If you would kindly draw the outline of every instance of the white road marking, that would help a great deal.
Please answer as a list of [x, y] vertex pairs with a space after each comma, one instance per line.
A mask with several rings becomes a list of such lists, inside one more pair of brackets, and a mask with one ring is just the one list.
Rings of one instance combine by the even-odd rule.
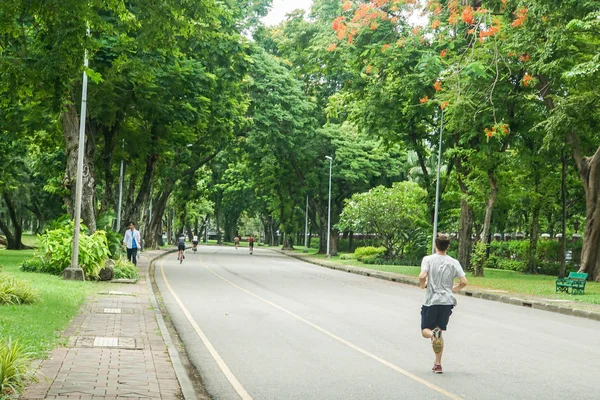
[[242, 400], [254, 400], [247, 392], [232, 372], [204, 333], [195, 321], [189, 312], [175, 292], [168, 281], [164, 272], [164, 260], [160, 262], [161, 273], [164, 281], [169, 291], [179, 306], [193, 328], [225, 376]]
[[201, 266], [222, 280], [228, 283], [234, 287], [263, 302], [279, 310], [304, 323], [345, 345], [362, 354], [417, 382], [453, 400], [462, 400], [463, 398], [413, 374], [406, 370], [354, 344], [319, 326], [288, 310], [283, 307], [264, 298], [232, 282], [214, 271], [209, 267], [203, 263], [202, 259], [200, 259]]

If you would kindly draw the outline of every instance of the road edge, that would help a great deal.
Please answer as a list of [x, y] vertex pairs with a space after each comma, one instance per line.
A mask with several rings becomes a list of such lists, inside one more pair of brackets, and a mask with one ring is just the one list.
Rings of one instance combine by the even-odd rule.
[[[584, 318], [596, 321], [600, 321], [600, 312], [582, 309], [566, 305], [553, 304], [541, 298], [529, 297], [517, 297], [512, 293], [501, 294], [484, 291], [476, 288], [467, 288], [458, 293], [464, 296], [478, 298], [513, 305], [536, 309]], [[366, 268], [339, 264], [325, 260], [318, 260], [302, 255], [278, 249], [269, 248], [268, 250], [315, 265], [331, 269], [404, 284], [415, 286], [419, 286], [418, 278], [391, 272], [373, 270]]]
[[162, 309], [159, 304], [153, 285], [155, 285], [154, 274], [149, 273], [154, 270], [156, 261], [167, 255], [177, 252], [177, 249], [165, 251], [165, 252], [150, 259], [150, 262], [145, 274], [147, 287], [149, 291], [151, 303], [154, 309], [154, 313], [164, 342], [166, 346], [181, 389], [182, 394], [185, 400], [197, 400], [201, 398], [206, 398], [204, 395], [200, 396], [195, 387], [179, 352], [179, 349], [172, 337], [164, 317]]

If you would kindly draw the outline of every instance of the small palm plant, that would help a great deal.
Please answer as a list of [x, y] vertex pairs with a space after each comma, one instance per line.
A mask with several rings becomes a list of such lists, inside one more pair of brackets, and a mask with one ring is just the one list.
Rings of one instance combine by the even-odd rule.
[[16, 394], [21, 394], [28, 380], [36, 380], [35, 376], [32, 374], [30, 364], [30, 356], [22, 346], [16, 341], [5, 341], [0, 339], [0, 400]]

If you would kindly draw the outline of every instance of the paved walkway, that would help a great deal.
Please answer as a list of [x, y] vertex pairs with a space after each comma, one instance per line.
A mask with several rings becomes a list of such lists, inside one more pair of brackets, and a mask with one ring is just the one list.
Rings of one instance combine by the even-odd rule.
[[59, 347], [52, 352], [49, 358], [42, 363], [38, 373], [39, 383], [30, 386], [21, 399], [116, 399], [120, 398], [135, 399], [178, 399], [182, 398], [179, 384], [164, 340], [160, 332], [146, 282], [145, 274], [151, 259], [160, 255], [164, 251], [149, 251], [143, 253], [138, 263], [141, 279], [137, 284], [111, 284], [108, 291], [101, 292], [89, 299], [80, 313], [63, 334], [68, 341], [67, 347]]

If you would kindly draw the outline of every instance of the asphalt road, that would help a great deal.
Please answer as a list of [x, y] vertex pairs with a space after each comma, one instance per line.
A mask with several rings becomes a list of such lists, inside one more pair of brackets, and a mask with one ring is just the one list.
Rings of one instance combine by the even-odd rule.
[[600, 399], [600, 323], [576, 317], [461, 296], [445, 334], [444, 375], [432, 374], [433, 355], [429, 342], [420, 336], [420, 306], [424, 292], [415, 287], [318, 267], [263, 249], [250, 256], [245, 248], [201, 247], [195, 255], [189, 249], [181, 266], [173, 254], [158, 261], [155, 276], [167, 308], [192, 361], [202, 376], [207, 390], [214, 399], [334, 400], [439, 399]]

